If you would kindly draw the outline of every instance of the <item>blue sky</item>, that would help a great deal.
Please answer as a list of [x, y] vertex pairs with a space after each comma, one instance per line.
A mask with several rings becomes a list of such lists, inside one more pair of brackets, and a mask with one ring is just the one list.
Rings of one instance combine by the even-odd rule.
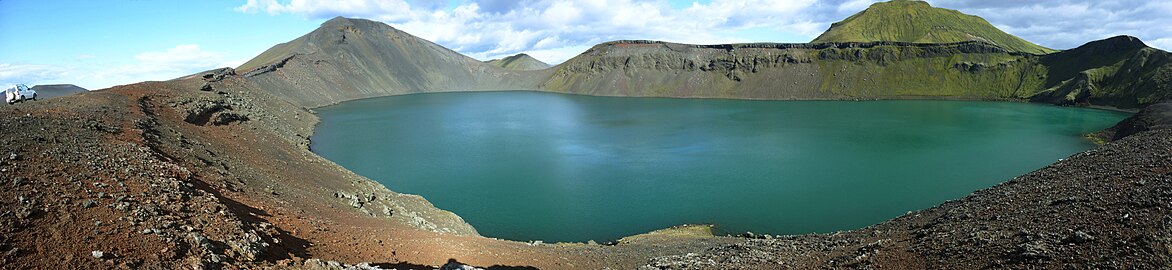
[[[380, 21], [484, 61], [525, 51], [546, 62], [559, 63], [598, 43], [618, 39], [650, 39], [689, 43], [773, 42], [808, 42], [835, 22], [867, 7], [877, 0], [594, 0], [588, 1], [554, 0], [218, 0], [206, 1], [148, 0], [98, 0], [76, 1], [38, 0], [0, 0], [0, 33], [6, 39], [0, 43], [0, 83], [52, 84], [71, 83], [93, 89], [148, 80], [166, 80], [213, 68], [238, 65], [277, 43], [288, 41], [316, 29], [321, 22], [335, 16], [361, 17]], [[932, 0], [931, 4], [981, 16], [1004, 30], [1044, 46], [1065, 50], [1092, 40], [1123, 34], [1138, 36], [1152, 46], [1168, 49], [1172, 43], [1172, 1], [1018, 0]]]

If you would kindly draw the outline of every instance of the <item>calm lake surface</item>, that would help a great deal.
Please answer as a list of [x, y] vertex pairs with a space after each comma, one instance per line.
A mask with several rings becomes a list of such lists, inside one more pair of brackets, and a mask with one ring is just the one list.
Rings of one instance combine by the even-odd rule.
[[723, 233], [795, 234], [860, 228], [989, 187], [1095, 146], [1082, 135], [1109, 127], [1128, 115], [1115, 112], [1018, 103], [959, 101], [763, 101], [596, 97], [529, 92], [477, 92], [409, 95], [352, 101], [318, 110], [321, 121], [311, 141], [314, 152], [399, 192], [420, 194], [440, 208], [455, 212], [486, 236], [515, 240], [574, 241], [605, 241], [680, 224], [715, 223]]

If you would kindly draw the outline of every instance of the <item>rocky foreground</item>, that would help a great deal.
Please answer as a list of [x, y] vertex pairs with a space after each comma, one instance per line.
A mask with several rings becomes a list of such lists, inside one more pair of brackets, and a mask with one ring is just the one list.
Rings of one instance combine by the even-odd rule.
[[973, 195], [859, 230], [819, 235], [715, 237], [701, 227], [681, 227], [628, 238], [612, 245], [524, 243], [485, 238], [452, 213], [437, 209], [418, 196], [395, 193], [309, 152], [307, 138], [317, 120], [312, 113], [257, 88], [228, 68], [169, 82], [149, 82], [1, 108], [0, 185], [0, 269], [142, 268], [165, 269], [311, 268], [343, 268], [428, 269], [461, 264], [492, 268], [590, 269], [835, 268], [1159, 268], [1172, 266], [1172, 132], [1167, 127], [1170, 105], [1154, 105], [1103, 135], [1117, 140]]

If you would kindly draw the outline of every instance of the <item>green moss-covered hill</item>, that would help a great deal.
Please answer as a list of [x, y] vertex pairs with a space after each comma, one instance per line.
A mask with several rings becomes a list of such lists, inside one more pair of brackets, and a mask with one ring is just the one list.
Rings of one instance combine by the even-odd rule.
[[485, 61], [485, 63], [506, 69], [517, 70], [539, 70], [551, 67], [550, 65], [523, 53], [499, 59]]
[[865, 10], [832, 25], [829, 30], [814, 39], [811, 43], [840, 42], [867, 42], [886, 41], [920, 43], [951, 43], [967, 41], [981, 41], [994, 44], [1011, 51], [1038, 54], [1052, 53], [1054, 50], [1034, 44], [999, 30], [984, 19], [954, 10], [932, 7], [927, 2], [906, 0], [896, 0], [888, 2], [875, 3]]

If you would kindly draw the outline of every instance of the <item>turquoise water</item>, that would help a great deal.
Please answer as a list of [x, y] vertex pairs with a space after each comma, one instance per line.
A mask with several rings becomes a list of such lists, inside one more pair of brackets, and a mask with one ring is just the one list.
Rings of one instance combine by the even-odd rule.
[[860, 228], [969, 194], [1094, 146], [1081, 135], [1111, 126], [1128, 115], [1116, 112], [1018, 103], [962, 101], [769, 101], [597, 97], [528, 92], [479, 92], [407, 95], [354, 101], [318, 110], [321, 120], [311, 146], [316, 153], [400, 192], [420, 194], [442, 209], [454, 211], [486, 236], [516, 240], [573, 241], [605, 241], [680, 224], [710, 223], [727, 233], [799, 234]]

